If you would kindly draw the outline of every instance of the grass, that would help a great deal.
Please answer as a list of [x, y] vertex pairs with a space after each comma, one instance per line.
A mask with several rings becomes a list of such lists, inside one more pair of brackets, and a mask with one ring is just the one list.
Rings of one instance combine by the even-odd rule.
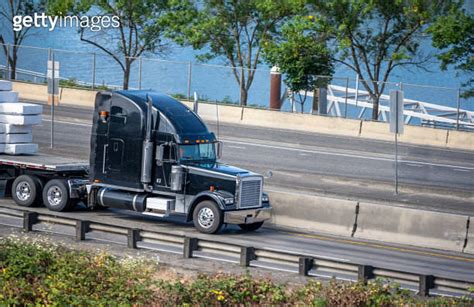
[[166, 278], [156, 270], [158, 263], [144, 259], [120, 259], [103, 252], [88, 252], [75, 250], [43, 240], [29, 240], [8, 238], [0, 240], [0, 305], [183, 305], [206, 306], [233, 305], [303, 305], [326, 306], [385, 306], [416, 305], [445, 306], [450, 305], [471, 306], [474, 301], [467, 298], [421, 298], [408, 291], [400, 289], [397, 285], [378, 280], [367, 284], [330, 281], [325, 283], [310, 281], [306, 285], [294, 286], [276, 283], [267, 278], [255, 278], [250, 275], [230, 275], [226, 274], [200, 275], [190, 280], [184, 280], [177, 278]]

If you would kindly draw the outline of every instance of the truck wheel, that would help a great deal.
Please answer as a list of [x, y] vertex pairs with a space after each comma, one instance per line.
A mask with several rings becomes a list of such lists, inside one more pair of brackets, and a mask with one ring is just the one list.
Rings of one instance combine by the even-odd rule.
[[43, 202], [48, 209], [52, 211], [56, 211], [60, 212], [67, 211], [71, 210], [75, 203], [70, 199], [69, 192], [66, 182], [63, 180], [57, 179], [53, 179], [48, 182], [45, 186], [43, 190]]
[[41, 204], [41, 196], [43, 185], [42, 181], [37, 177], [33, 175], [21, 175], [15, 179], [12, 185], [12, 197], [18, 206], [30, 207]]
[[218, 207], [216, 203], [212, 201], [207, 200], [199, 203], [195, 208], [193, 212], [193, 221], [195, 228], [199, 231], [203, 233], [207, 233], [211, 234], [215, 233], [219, 231], [223, 223], [223, 216], [222, 212]]
[[259, 229], [263, 224], [265, 222], [255, 222], [257, 223], [247, 224], [239, 224], [239, 226], [242, 230], [247, 231], [255, 231]]

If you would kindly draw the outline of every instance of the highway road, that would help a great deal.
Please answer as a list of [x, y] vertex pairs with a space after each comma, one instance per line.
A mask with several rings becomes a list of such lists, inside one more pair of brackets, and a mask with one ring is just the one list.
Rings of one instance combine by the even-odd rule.
[[[253, 233], [244, 233], [234, 226], [229, 226], [217, 235], [209, 235], [198, 233], [191, 224], [187, 223], [166, 221], [162, 219], [143, 215], [138, 213], [114, 209], [91, 211], [80, 206], [75, 212], [57, 214], [60, 216], [126, 227], [155, 231], [169, 232], [190, 237], [196, 237], [210, 241], [223, 241], [228, 244], [232, 244], [292, 252], [314, 257], [329, 259], [336, 261], [370, 265], [385, 269], [437, 276], [456, 280], [474, 282], [474, 255], [447, 252], [403, 246], [385, 244], [353, 239], [348, 239], [319, 235], [306, 234], [288, 231], [278, 231], [273, 229], [263, 228]], [[0, 207], [16, 209], [20, 208], [9, 199], [2, 199], [0, 203]], [[126, 236], [116, 237], [95, 237], [102, 240], [112, 240], [119, 243], [126, 244]], [[28, 208], [29, 211], [48, 212], [46, 208]], [[5, 217], [0, 216], [0, 224], [5, 223]], [[288, 268], [282, 267], [290, 271], [295, 271], [298, 267]], [[55, 232], [52, 227], [45, 230]], [[67, 230], [58, 232], [68, 234]]]
[[[474, 215], [474, 152], [401, 144], [399, 148], [400, 160], [399, 167], [400, 173], [401, 191], [400, 195], [394, 195], [393, 181], [394, 177], [394, 145], [390, 142], [290, 131], [234, 125], [220, 124], [218, 130], [215, 123], [208, 123], [211, 130], [217, 133], [224, 142], [223, 161], [264, 174], [271, 170], [274, 175], [266, 180], [267, 190], [285, 190], [341, 196], [347, 198], [376, 201], [390, 203], [394, 201], [412, 207], [468, 214]], [[44, 123], [34, 129], [34, 140], [39, 143], [42, 151], [86, 160], [88, 157], [92, 110], [83, 108], [57, 107], [55, 114], [55, 149], [49, 149], [51, 119], [49, 112], [49, 107], [45, 107]]]

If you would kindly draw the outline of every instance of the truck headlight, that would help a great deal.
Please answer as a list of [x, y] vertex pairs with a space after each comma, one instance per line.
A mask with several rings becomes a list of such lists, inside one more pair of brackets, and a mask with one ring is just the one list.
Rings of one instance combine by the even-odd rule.
[[234, 199], [232, 198], [225, 198], [224, 201], [225, 205], [230, 205], [234, 203]]
[[269, 202], [269, 198], [268, 195], [264, 194], [262, 196], [262, 202]]

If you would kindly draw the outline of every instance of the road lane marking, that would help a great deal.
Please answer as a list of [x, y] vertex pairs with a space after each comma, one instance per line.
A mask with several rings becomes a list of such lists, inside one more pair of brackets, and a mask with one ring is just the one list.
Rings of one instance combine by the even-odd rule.
[[406, 163], [406, 165], [416, 167], [423, 167], [423, 165], [416, 164], [410, 163]]
[[459, 168], [453, 168], [454, 171], [467, 172], [471, 171], [469, 170]]
[[433, 252], [423, 251], [419, 250], [415, 250], [407, 248], [391, 246], [374, 243], [358, 241], [353, 241], [346, 239], [331, 238], [319, 235], [307, 234], [295, 232], [290, 232], [286, 231], [285, 233], [296, 236], [300, 237], [311, 238], [320, 240], [324, 241], [328, 241], [346, 244], [366, 246], [378, 249], [383, 249], [396, 251], [404, 253], [410, 253], [422, 255], [448, 259], [453, 260], [457, 260], [467, 262], [474, 262], [474, 258], [466, 258], [466, 257], [450, 255]]
[[242, 149], [246, 149], [246, 147], [240, 146], [229, 145], [225, 147], [231, 148]]
[[[336, 156], [347, 157], [370, 160], [382, 161], [389, 162], [393, 162], [393, 159], [374, 157], [351, 154], [348, 154], [336, 152], [331, 152], [315, 150], [303, 149], [299, 149], [279, 146], [264, 144], [259, 144], [255, 143], [232, 140], [232, 139], [223, 138], [222, 140], [233, 144], [237, 144], [244, 145], [283, 150], [304, 153], [318, 154]], [[407, 160], [399, 160], [400, 163], [421, 165], [432, 166], [455, 169], [461, 169], [465, 170], [474, 171], [474, 167], [467, 167], [455, 165], [426, 162]], [[91, 124], [70, 122], [65, 121], [55, 120], [55, 123], [68, 124], [87, 127], [91, 127]], [[43, 119], [43, 121], [51, 122], [51, 119]]]

